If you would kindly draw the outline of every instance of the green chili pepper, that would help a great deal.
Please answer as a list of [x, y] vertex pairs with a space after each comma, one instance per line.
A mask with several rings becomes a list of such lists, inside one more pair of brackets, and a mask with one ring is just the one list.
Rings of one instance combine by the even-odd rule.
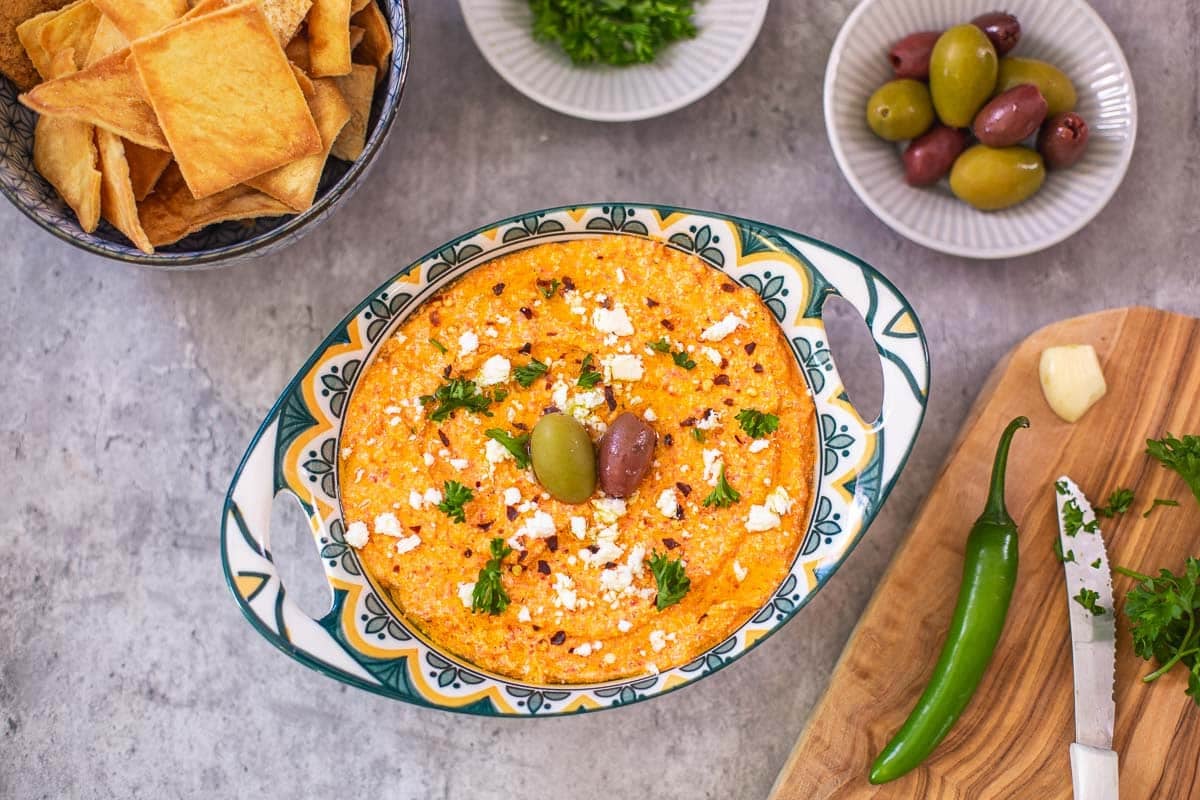
[[881, 784], [900, 778], [919, 765], [947, 735], [967, 705], [982, 679], [1003, 629], [1018, 571], [1018, 528], [1005, 508], [1005, 476], [1010, 443], [1017, 429], [1030, 426], [1027, 417], [1017, 417], [1006, 427], [998, 446], [985, 510], [971, 530], [967, 540], [963, 576], [956, 608], [946, 640], [928, 685], [904, 724], [876, 759], [869, 774], [871, 784]]

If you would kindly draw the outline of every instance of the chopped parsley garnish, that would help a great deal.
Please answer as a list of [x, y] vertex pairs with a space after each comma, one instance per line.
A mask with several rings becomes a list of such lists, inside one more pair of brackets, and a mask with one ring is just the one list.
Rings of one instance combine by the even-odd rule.
[[1187, 558], [1184, 574], [1176, 575], [1164, 568], [1156, 578], [1117, 566], [1114, 571], [1140, 581], [1127, 595], [1122, 612], [1130, 619], [1135, 654], [1146, 660], [1156, 659], [1161, 666], [1143, 678], [1143, 682], [1152, 682], [1181, 662], [1189, 670], [1187, 694], [1200, 706], [1200, 558]]
[[1102, 564], [1102, 559], [1098, 558], [1089, 565], [1094, 569], [1100, 569]]
[[499, 403], [503, 402], [509, 395], [508, 390], [502, 389], [496, 389], [493, 394], [493, 398], [494, 402]]
[[1185, 481], [1198, 501], [1200, 501], [1200, 436], [1186, 435], [1181, 439], [1175, 438], [1169, 432], [1162, 440], [1148, 440], [1146, 452], [1161, 463], [1165, 467], [1178, 473]]
[[775, 432], [779, 426], [779, 419], [776, 415], [764, 413], [752, 408], [745, 408], [737, 414], [736, 418], [742, 429], [750, 436], [756, 439], [761, 438], [766, 434]]
[[436, 507], [454, 521], [460, 523], [465, 522], [465, 511], [463, 506], [474, 497], [472, 490], [457, 481], [448, 480], [443, 483], [444, 498]]
[[539, 377], [547, 373], [548, 369], [548, 365], [535, 359], [532, 359], [529, 364], [518, 367], [513, 371], [514, 378], [522, 387], [527, 388], [531, 386]]
[[501, 429], [493, 428], [485, 431], [486, 436], [498, 442], [513, 456], [519, 469], [527, 469], [530, 465], [530, 457], [528, 449], [530, 434], [526, 433], [514, 436]]
[[1161, 506], [1170, 507], [1177, 507], [1180, 505], [1178, 501], [1171, 499], [1155, 498], [1152, 503], [1152, 505], [1142, 514], [1143, 518], [1149, 518], [1155, 509]]
[[554, 296], [561, 284], [556, 277], [552, 281], [538, 280], [537, 283], [538, 288], [545, 299], [549, 299]]
[[472, 593], [472, 612], [483, 611], [494, 616], [501, 613], [508, 607], [510, 600], [501, 582], [501, 561], [513, 551], [506, 544], [502, 538], [493, 538], [490, 543], [491, 557], [480, 571]]
[[648, 563], [657, 585], [656, 608], [660, 611], [681, 601], [690, 589], [691, 582], [687, 575], [681, 558], [672, 560], [665, 553], [661, 554], [656, 550], [652, 552]]
[[1069, 489], [1065, 480], [1060, 480], [1055, 483], [1055, 487], [1057, 494], [1061, 495], [1065, 495], [1069, 493]]
[[1065, 555], [1062, 548], [1061, 538], [1057, 537], [1054, 540], [1053, 549], [1058, 560], [1062, 563], [1071, 563], [1075, 561], [1075, 555], [1073, 550], [1068, 550]]
[[594, 369], [594, 359], [593, 355], [589, 353], [584, 358], [581, 365], [581, 371], [577, 383], [580, 387], [591, 389], [602, 380], [602, 374]]
[[1120, 514], [1126, 513], [1132, 505], [1135, 497], [1133, 490], [1126, 488], [1119, 488], [1111, 494], [1106, 505], [1095, 508], [1095, 513], [1097, 517], [1101, 517], [1112, 518]]
[[705, 443], [705, 435], [704, 431], [697, 427], [691, 427], [691, 433], [692, 437], [698, 442]]
[[530, 0], [529, 4], [533, 14], [532, 34], [536, 40], [557, 43], [573, 63], [580, 65], [599, 63], [619, 66], [651, 62], [664, 47], [678, 40], [695, 37], [697, 29], [693, 21], [694, 0]]
[[1088, 523], [1084, 523], [1082, 510], [1073, 498], [1064, 503], [1062, 515], [1063, 532], [1069, 537], [1075, 537], [1081, 530], [1092, 534], [1098, 530], [1098, 520], [1094, 520]]
[[1104, 614], [1107, 609], [1097, 604], [1099, 597], [1098, 592], [1085, 588], [1081, 588], [1079, 593], [1073, 597], [1073, 600], [1096, 616], [1100, 616]]
[[439, 350], [440, 352], [444, 354], [448, 352], [448, 348], [446, 346], [436, 339], [432, 337], [428, 339], [429, 343]]
[[452, 380], [438, 387], [433, 394], [419, 397], [423, 405], [438, 404], [429, 416], [435, 422], [445, 421], [458, 409], [463, 409], [488, 416], [493, 416], [488, 409], [494, 398], [480, 392], [475, 382], [461, 377]]
[[666, 354], [670, 354], [675, 365], [687, 370], [693, 370], [696, 366], [696, 362], [690, 358], [686, 350], [682, 349], [673, 352], [670, 342], [664, 337], [657, 341], [648, 343], [649, 347], [656, 352]]
[[731, 487], [726, 480], [724, 464], [722, 465], [716, 486], [703, 502], [704, 507], [714, 506], [719, 507], [727, 507], [740, 500], [740, 493]]

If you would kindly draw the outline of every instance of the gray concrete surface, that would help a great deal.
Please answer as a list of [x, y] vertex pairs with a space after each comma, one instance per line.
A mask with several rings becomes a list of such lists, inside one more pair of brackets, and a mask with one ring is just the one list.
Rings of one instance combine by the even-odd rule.
[[[0, 339], [6, 396], [0, 416], [0, 459], [6, 505], [0, 525], [0, 798], [118, 797], [683, 798], [764, 798], [847, 638], [989, 369], [1021, 336], [1060, 317], [1133, 302], [1200, 314], [1200, 77], [1200, 11], [1195, 3], [1095, 3], [1126, 49], [1138, 85], [1141, 125], [1132, 167], [1114, 202], [1082, 233], [1043, 254], [1008, 262], [978, 263], [938, 255], [906, 242], [875, 220], [840, 177], [825, 140], [819, 88], [828, 51], [851, 1], [775, 0], [758, 44], [732, 78], [705, 100], [663, 119], [618, 126], [578, 122], [540, 108], [508, 88], [478, 56], [450, 0], [416, 0], [410, 82], [396, 131], [367, 185], [326, 225], [285, 253], [226, 271], [185, 274], [151, 273], [88, 257], [38, 231], [12, 208], [0, 207]], [[931, 339], [934, 373], [930, 413], [909, 467], [879, 521], [830, 586], [774, 640], [730, 668], [682, 692], [620, 711], [530, 723], [454, 716], [395, 703], [335, 683], [276, 652], [243, 621], [222, 582], [217, 554], [220, 498], [250, 436], [284, 382], [345, 310], [397, 268], [461, 230], [518, 210], [602, 198], [645, 199], [734, 212], [803, 230], [854, 251], [889, 274], [916, 305]], [[291, 507], [278, 510], [275, 552], [309, 610], [320, 611], [318, 565]], [[863, 350], [846, 346], [847, 373], [871, 366]]]

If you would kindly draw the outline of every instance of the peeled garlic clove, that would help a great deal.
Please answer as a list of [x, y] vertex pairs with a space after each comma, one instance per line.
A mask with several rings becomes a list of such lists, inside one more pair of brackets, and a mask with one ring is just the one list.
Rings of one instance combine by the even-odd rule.
[[1046, 401], [1054, 412], [1067, 423], [1074, 423], [1107, 393], [1107, 385], [1096, 353], [1092, 345], [1069, 345], [1046, 348], [1041, 355], [1039, 370], [1040, 381]]

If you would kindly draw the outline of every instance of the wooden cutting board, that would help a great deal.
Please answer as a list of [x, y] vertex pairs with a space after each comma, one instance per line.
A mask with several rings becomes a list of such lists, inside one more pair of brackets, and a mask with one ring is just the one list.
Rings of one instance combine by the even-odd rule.
[[[1105, 311], [1056, 323], [1023, 340], [994, 370], [962, 430], [948, 460], [843, 652], [829, 685], [776, 782], [770, 800], [814, 800], [828, 798], [1029, 798], [1047, 800], [1072, 797], [1068, 747], [1074, 739], [1072, 671], [1067, 602], [1062, 569], [1051, 551], [1057, 531], [1053, 483], [1058, 474], [1070, 474], [1097, 505], [1119, 486], [1134, 487], [1137, 499], [1131, 512], [1102, 526], [1111, 561], [1149, 574], [1162, 566], [1178, 571], [1187, 555], [1200, 555], [1200, 509], [1182, 480], [1144, 455], [1145, 439], [1200, 432], [1200, 320], [1144, 308]], [[956, 600], [967, 532], [982, 508], [995, 445], [1004, 424], [1022, 413], [1032, 420], [1031, 430], [1017, 432], [1009, 468], [1008, 507], [1021, 528], [1019, 578], [1003, 638], [978, 693], [952, 732], [921, 768], [883, 787], [871, 787], [866, 778], [871, 761], [904, 720], [931, 674]], [[1139, 678], [1151, 670], [1133, 654], [1126, 619], [1118, 613], [1115, 750], [1119, 753], [1122, 800], [1200, 798], [1200, 710], [1184, 694], [1186, 677], [1179, 671], [1146, 686]], [[1097, 349], [1109, 386], [1108, 395], [1074, 426], [1056, 419], [1043, 399], [1038, 379], [1039, 354], [1046, 346], [1088, 342]], [[1182, 507], [1157, 509], [1148, 520], [1141, 515], [1155, 497], [1174, 498]], [[1114, 576], [1118, 610], [1133, 581]]]

